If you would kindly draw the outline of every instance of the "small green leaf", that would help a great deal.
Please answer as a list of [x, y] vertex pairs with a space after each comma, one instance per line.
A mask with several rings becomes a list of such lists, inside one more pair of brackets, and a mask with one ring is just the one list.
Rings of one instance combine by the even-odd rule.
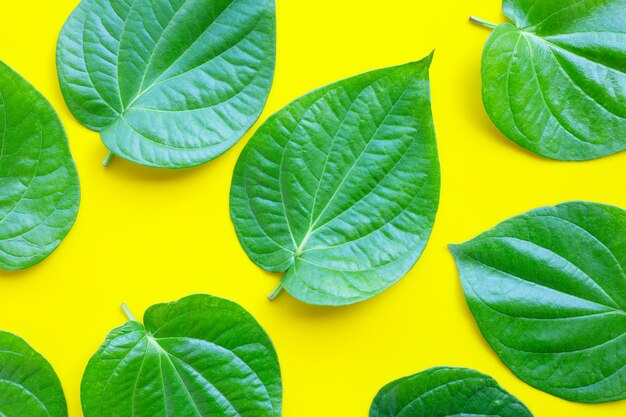
[[518, 400], [507, 392], [492, 378], [473, 370], [468, 369], [440, 367], [430, 369], [414, 375], [397, 380], [383, 387], [374, 400], [370, 410], [370, 417], [457, 417], [461, 416], [484, 417], [533, 417], [530, 411]]
[[80, 190], [76, 169], [70, 153], [67, 138], [60, 120], [47, 100], [32, 86], [4, 63], [0, 61], [0, 165], [0, 270], [19, 270], [33, 266], [49, 256], [59, 245], [74, 224], [79, 206]]
[[22, 339], [10, 333], [0, 331], [0, 416], [13, 417], [67, 417], [67, 407], [61, 384], [52, 366], [38, 353]]
[[572, 202], [553, 207], [542, 208], [510, 219], [464, 244], [451, 247], [459, 269], [468, 304], [485, 338], [504, 363], [520, 378], [536, 388], [571, 401], [590, 403], [608, 402], [626, 398], [626, 239], [626, 212], [620, 208], [585, 202]]
[[83, 378], [81, 392], [84, 417], [111, 417], [124, 416], [147, 417], [232, 417], [277, 417], [281, 415], [282, 389], [280, 371], [277, 356], [270, 339], [253, 317], [235, 303], [207, 295], [194, 295], [173, 303], [155, 305], [145, 312], [144, 326], [134, 320], [112, 331], [102, 346], [89, 362]]
[[439, 201], [440, 175], [436, 141], [431, 112], [428, 70], [431, 62], [431, 56], [421, 61], [371, 72], [338, 82], [308, 94], [290, 104], [269, 119], [255, 134], [244, 150], [236, 166], [231, 192], [231, 215], [241, 244], [253, 262], [270, 272], [286, 272], [281, 285], [293, 296], [307, 303], [321, 305], [344, 305], [367, 299], [381, 292], [404, 276], [419, 258], [431, 233]]
[[626, 0], [504, 0], [504, 11], [514, 24], [507, 23], [497, 27], [487, 42], [483, 56], [482, 71], [484, 104], [491, 119], [506, 136], [528, 150], [548, 158], [563, 160], [588, 160], [612, 154], [626, 149], [626, 15]]
[[74, 115], [85, 126], [100, 133], [103, 141], [112, 153], [142, 165], [169, 168], [181, 168], [199, 165], [219, 156], [240, 139], [258, 118], [265, 104], [273, 79], [275, 59], [275, 0], [83, 0], [69, 18], [60, 35], [57, 50], [57, 64], [61, 88], [67, 104]]

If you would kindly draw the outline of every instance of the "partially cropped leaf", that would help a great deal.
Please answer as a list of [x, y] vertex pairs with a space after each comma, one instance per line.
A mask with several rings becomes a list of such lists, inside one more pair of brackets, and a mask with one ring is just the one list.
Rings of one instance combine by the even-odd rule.
[[13, 417], [68, 417], [67, 408], [62, 386], [52, 366], [38, 353], [22, 339], [10, 333], [0, 331], [0, 416]]
[[504, 0], [504, 12], [513, 21], [497, 27], [486, 44], [482, 62], [483, 98], [487, 112], [497, 127], [509, 138], [529, 150], [545, 157], [562, 160], [588, 160], [626, 150], [626, 0]]
[[84, 126], [101, 133], [102, 140], [112, 153], [137, 163], [155, 167], [178, 168], [195, 166], [216, 158], [238, 141], [258, 118], [264, 106], [272, 83], [275, 60], [275, 0], [83, 0], [69, 18], [60, 35], [57, 52], [57, 64], [62, 92], [71, 111]]
[[574, 202], [540, 209], [510, 219], [464, 244], [452, 246], [469, 306], [485, 338], [506, 365], [524, 381], [539, 389], [568, 400], [589, 403], [607, 402], [626, 398], [626, 239], [626, 212], [619, 208], [586, 202]]
[[277, 356], [270, 339], [253, 317], [237, 304], [207, 295], [194, 295], [173, 303], [155, 305], [146, 311], [143, 326], [134, 320], [112, 331], [88, 365], [83, 378], [81, 392], [84, 417], [114, 417], [123, 416], [146, 417], [277, 417], [281, 415], [282, 389], [280, 371]]
[[77, 214], [80, 197], [79, 181], [63, 127], [54, 110], [45, 98], [17, 73], [0, 61], [0, 160], [0, 270], [18, 270], [30, 267], [40, 262], [56, 249], [74, 224]]
[[518, 400], [506, 391], [492, 378], [473, 370], [458, 368], [439, 367], [430, 369], [414, 375], [397, 380], [383, 387], [374, 400], [370, 412], [369, 417], [510, 417], [533, 417], [530, 411]]
[[338, 82], [308, 94], [290, 104], [269, 119], [255, 134], [244, 150], [236, 166], [231, 193], [231, 214], [240, 242], [253, 262], [268, 271], [285, 273], [281, 284], [291, 295], [307, 303], [322, 305], [342, 305], [364, 300], [381, 292], [404, 276], [419, 258], [428, 240], [438, 207], [440, 180], [436, 141], [431, 112], [428, 70], [432, 59], [428, 57], [422, 61], [371, 72]]

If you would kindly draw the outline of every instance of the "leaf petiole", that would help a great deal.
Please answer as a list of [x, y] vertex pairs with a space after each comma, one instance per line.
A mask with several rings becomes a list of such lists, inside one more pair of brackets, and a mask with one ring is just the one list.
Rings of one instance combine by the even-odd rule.
[[282, 292], [283, 288], [282, 283], [278, 285], [278, 286], [268, 297], [269, 300], [272, 301]]
[[122, 309], [122, 310], [127, 317], [129, 321], [133, 321], [138, 322], [138, 321], [132, 313], [128, 307], [124, 302], [121, 307]]
[[474, 16], [470, 16], [469, 21], [471, 22], [490, 29], [494, 30], [497, 26], [496, 24], [489, 22], [480, 18]]
[[108, 167], [110, 163], [114, 156], [115, 155], [111, 152], [109, 152], [109, 153], [104, 160], [102, 164], [104, 167]]

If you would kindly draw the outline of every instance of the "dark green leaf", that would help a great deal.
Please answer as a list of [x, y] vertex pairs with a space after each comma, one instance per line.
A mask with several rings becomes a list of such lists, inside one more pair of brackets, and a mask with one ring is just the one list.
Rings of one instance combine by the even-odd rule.
[[394, 381], [382, 388], [374, 400], [370, 412], [370, 417], [458, 417], [462, 416], [475, 417], [532, 417], [531, 413], [522, 403], [499, 386], [497, 382], [490, 377], [470, 369], [440, 367], [427, 370], [417, 374]]
[[243, 136], [259, 116], [265, 104], [273, 78], [275, 58], [275, 0], [83, 0], [68, 20], [59, 38], [57, 54], [57, 64], [62, 91], [69, 108], [79, 121], [90, 129], [100, 132], [103, 142], [114, 154], [143, 165], [172, 168], [190, 167], [212, 160], [224, 152]]
[[487, 112], [497, 127], [509, 138], [525, 148], [545, 157], [562, 160], [588, 160], [619, 152], [626, 148], [626, 0], [504, 0], [504, 12], [515, 23], [498, 26], [487, 42], [483, 57], [482, 71], [483, 79], [483, 98]]
[[102, 346], [89, 363], [82, 381], [81, 397], [85, 417], [112, 417], [123, 416], [146, 417], [232, 417], [277, 417], [281, 415], [282, 387], [278, 360], [273, 346], [267, 335], [252, 316], [235, 303], [207, 295], [194, 295], [173, 303], [156, 305], [147, 310], [143, 326], [134, 320], [110, 333]]
[[31, 267], [44, 259], [57, 248], [74, 223], [77, 215], [80, 197], [79, 181], [63, 127], [53, 108], [38, 91], [10, 68], [0, 61], [0, 159], [0, 270], [17, 270]]
[[460, 273], [469, 306], [485, 338], [507, 366], [524, 381], [539, 389], [571, 401], [594, 403], [626, 399], [626, 239], [626, 212], [618, 208], [592, 203], [574, 202], [540, 209], [510, 219], [464, 244], [452, 247]]
[[338, 82], [308, 94], [290, 104], [273, 116], [258, 130], [244, 150], [236, 166], [231, 193], [231, 215], [240, 241], [250, 258], [260, 267], [273, 272], [286, 272], [281, 285], [293, 296], [307, 303], [323, 305], [342, 305], [364, 300], [381, 292], [405, 275], [421, 255], [430, 235], [438, 205], [440, 179], [436, 140], [431, 113], [428, 71], [431, 61], [430, 56], [422, 61], [371, 72]]
[[0, 331], [0, 416], [13, 417], [67, 417], [67, 407], [61, 384], [53, 368], [40, 354], [35, 351], [22, 339], [10, 333]]

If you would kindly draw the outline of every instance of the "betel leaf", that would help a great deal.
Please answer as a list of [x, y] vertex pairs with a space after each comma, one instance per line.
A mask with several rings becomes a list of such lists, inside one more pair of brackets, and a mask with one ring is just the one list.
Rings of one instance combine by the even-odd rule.
[[59, 37], [57, 52], [57, 64], [61, 88], [68, 106], [77, 119], [88, 128], [100, 132], [102, 140], [112, 153], [139, 164], [156, 167], [179, 168], [195, 166], [216, 158], [238, 141], [258, 118], [265, 104], [273, 79], [275, 59], [275, 0], [83, 0], [69, 18]]
[[439, 367], [430, 369], [414, 375], [397, 380], [383, 387], [374, 400], [370, 410], [369, 417], [457, 417], [461, 416], [484, 417], [532, 417], [531, 412], [518, 400], [506, 391], [492, 378], [473, 370], [460, 368]]
[[528, 150], [548, 158], [563, 160], [589, 160], [626, 150], [626, 0], [504, 0], [504, 13], [514, 24], [506, 23], [495, 28], [485, 47], [482, 64], [483, 98], [486, 110], [494, 123], [506, 136]]
[[146, 417], [218, 417], [222, 416], [261, 417], [277, 417], [281, 415], [282, 387], [278, 359], [270, 339], [253, 317], [237, 304], [207, 295], [193, 295], [173, 303], [155, 305], [146, 311], [143, 326], [130, 315], [130, 322], [112, 331], [87, 366], [82, 382], [81, 395], [84, 417], [108, 417], [125, 416]]
[[440, 178], [436, 141], [431, 112], [428, 70], [432, 55], [421, 61], [367, 73], [332, 84], [301, 97], [270, 118], [253, 136], [236, 165], [231, 192], [231, 214], [240, 242], [253, 262], [270, 272], [285, 272], [281, 285], [293, 296], [307, 303], [321, 305], [342, 305], [364, 300], [381, 292], [405, 275], [421, 255], [429, 237], [438, 207]]
[[22, 339], [10, 333], [0, 331], [0, 416], [13, 417], [68, 417], [67, 408], [62, 386], [52, 366], [38, 353]]
[[47, 100], [32, 86], [0, 60], [0, 270], [18, 270], [30, 267], [40, 262], [56, 249], [74, 224], [77, 214], [80, 197], [79, 181], [64, 129], [56, 113]]
[[467, 301], [483, 335], [504, 363], [520, 378], [534, 387], [567, 400], [590, 403], [607, 402], [626, 398], [626, 239], [626, 212], [619, 208], [587, 202], [573, 202], [552, 207], [542, 208], [510, 219], [464, 244], [451, 247], [459, 269]]

